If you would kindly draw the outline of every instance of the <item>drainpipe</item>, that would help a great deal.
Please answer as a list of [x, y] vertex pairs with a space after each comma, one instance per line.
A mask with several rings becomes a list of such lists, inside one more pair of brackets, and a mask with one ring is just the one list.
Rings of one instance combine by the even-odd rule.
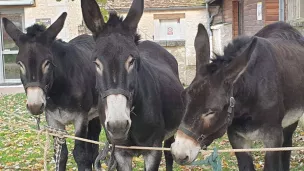
[[210, 49], [210, 60], [213, 56], [213, 33], [211, 27], [215, 16], [217, 16], [219, 14], [221, 7], [219, 7], [216, 14], [212, 14], [211, 16], [211, 13], [209, 9], [209, 4], [210, 3], [206, 2], [207, 18], [207, 31], [209, 35]]
[[284, 0], [279, 0], [279, 21], [284, 21], [285, 19], [284, 14], [285, 16], [285, 5]]
[[207, 17], [207, 31], [209, 35], [210, 51], [210, 59], [211, 59], [213, 55], [212, 56], [213, 48], [213, 34], [211, 28], [211, 24], [212, 22], [210, 17], [211, 15], [209, 9], [209, 3], [206, 3]]

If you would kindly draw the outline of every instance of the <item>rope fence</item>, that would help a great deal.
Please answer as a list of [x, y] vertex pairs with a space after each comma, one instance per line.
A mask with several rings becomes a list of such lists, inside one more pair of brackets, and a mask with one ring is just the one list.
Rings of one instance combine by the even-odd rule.
[[[48, 151], [50, 147], [50, 140], [49, 136], [53, 136], [63, 138], [68, 138], [76, 140], [78, 140], [90, 143], [100, 145], [106, 145], [105, 143], [91, 140], [83, 138], [73, 136], [66, 133], [65, 134], [61, 134], [55, 133], [47, 127], [44, 128], [40, 130], [35, 129], [24, 126], [18, 125], [10, 124], [4, 121], [0, 120], [0, 123], [11, 126], [16, 128], [20, 128], [31, 131], [37, 133], [37, 135], [38, 141], [40, 145], [44, 150], [44, 170], [47, 170], [47, 164], [46, 160]], [[204, 156], [209, 155], [213, 156], [218, 153], [229, 153], [234, 152], [232, 153], [241, 152], [264, 152], [285, 151], [304, 151], [304, 147], [280, 147], [278, 148], [262, 148], [240, 149], [226, 149], [216, 150], [218, 149], [210, 150], [201, 150], [200, 153]], [[115, 148], [125, 149], [132, 150], [145, 150], [166, 151], [170, 151], [170, 148], [156, 147], [131, 146], [127, 146], [115, 145]], [[6, 110], [3, 110], [4, 112], [15, 117], [23, 120], [30, 124], [32, 123], [34, 125], [32, 121], [25, 119], [13, 113]], [[43, 132], [46, 136], [46, 140], [44, 144], [43, 146], [40, 139], [40, 137]], [[199, 165], [205, 164], [205, 162], [199, 161], [192, 165]], [[211, 160], [208, 157], [207, 158], [207, 160]], [[212, 158], [215, 160], [216, 156]], [[217, 170], [219, 169], [215, 169], [213, 170]]]

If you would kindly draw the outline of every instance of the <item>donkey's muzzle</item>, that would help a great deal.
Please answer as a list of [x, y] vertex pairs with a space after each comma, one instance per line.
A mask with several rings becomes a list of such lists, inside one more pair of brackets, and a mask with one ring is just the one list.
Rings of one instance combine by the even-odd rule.
[[109, 132], [112, 139], [125, 139], [131, 126], [130, 121], [128, 120], [111, 120], [106, 122], [106, 128], [108, 132]]
[[44, 110], [45, 105], [44, 104], [44, 103], [40, 104], [33, 104], [31, 105], [27, 104], [27, 108], [30, 112], [31, 114], [36, 115], [42, 114]]
[[44, 91], [39, 87], [28, 87], [26, 90], [27, 97], [27, 101], [26, 104], [27, 108], [30, 112], [31, 114], [36, 115], [43, 113], [44, 110], [46, 105], [46, 100]]

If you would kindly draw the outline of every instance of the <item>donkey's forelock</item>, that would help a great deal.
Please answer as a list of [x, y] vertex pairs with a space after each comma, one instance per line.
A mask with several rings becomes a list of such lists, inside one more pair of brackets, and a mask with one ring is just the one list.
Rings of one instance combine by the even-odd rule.
[[26, 33], [27, 31], [26, 35], [30, 37], [34, 37], [45, 31], [46, 31], [46, 27], [43, 25], [39, 24], [35, 24], [27, 28], [26, 29]]
[[[46, 30], [46, 27], [43, 25], [39, 24], [35, 24], [27, 28], [26, 29], [26, 34], [21, 35], [20, 37], [20, 41], [24, 43], [30, 41], [37, 41], [37, 38], [41, 36], [43, 32], [47, 31]], [[43, 37], [42, 40], [44, 39]]]
[[211, 60], [213, 61], [211, 62], [220, 63], [226, 63], [232, 61], [242, 49], [244, 47], [246, 47], [247, 43], [248, 43], [253, 39], [250, 37], [246, 36], [242, 36], [235, 39], [224, 48], [224, 55], [220, 55], [216, 54], [216, 58]]
[[121, 15], [120, 17], [116, 12], [111, 12], [109, 15], [109, 19], [107, 23], [106, 22], [103, 28], [103, 34], [107, 34], [116, 33], [125, 34], [127, 36], [133, 35], [134, 41], [137, 46], [138, 44], [140, 39], [140, 35], [137, 33], [135, 33], [135, 34], [130, 31], [127, 26], [124, 26], [124, 22], [123, 24], [124, 19]]
[[215, 58], [210, 60], [213, 61], [208, 65], [207, 69], [212, 73], [216, 70], [222, 66], [224, 66], [229, 63], [238, 56], [242, 49], [246, 47], [248, 43], [252, 41], [252, 38], [247, 36], [241, 36], [235, 39], [224, 48], [224, 53], [225, 54], [221, 55], [215, 53]]

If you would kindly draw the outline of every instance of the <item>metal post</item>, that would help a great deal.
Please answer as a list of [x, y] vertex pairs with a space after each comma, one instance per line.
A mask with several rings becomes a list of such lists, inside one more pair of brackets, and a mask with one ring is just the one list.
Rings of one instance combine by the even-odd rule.
[[284, 0], [279, 0], [279, 21], [284, 21], [285, 20], [285, 16], [284, 18], [285, 14], [285, 5]]

